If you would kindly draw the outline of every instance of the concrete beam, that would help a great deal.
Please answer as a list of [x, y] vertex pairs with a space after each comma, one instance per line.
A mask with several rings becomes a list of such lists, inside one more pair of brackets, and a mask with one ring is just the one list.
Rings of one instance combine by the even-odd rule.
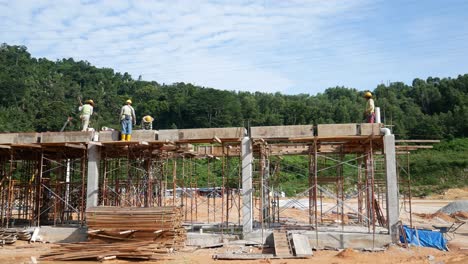
[[99, 132], [99, 135], [98, 140], [101, 142], [118, 141], [120, 140], [120, 131], [116, 130], [112, 130], [114, 131], [103, 131]]
[[381, 124], [373, 123], [375, 124], [367, 123], [361, 123], [360, 125], [361, 135], [376, 135], [376, 136], [381, 134], [380, 130]]
[[389, 233], [392, 239], [392, 242], [396, 243], [398, 240], [398, 222], [399, 220], [398, 183], [396, 165], [395, 140], [394, 135], [387, 135], [383, 137], [384, 148], [385, 166], [386, 171], [387, 193], [387, 212]]
[[133, 130], [132, 133], [132, 141], [155, 141], [157, 137], [157, 131], [155, 130]]
[[38, 143], [39, 135], [41, 134], [37, 133], [0, 133], [0, 144], [27, 144]]
[[216, 137], [221, 140], [226, 139], [240, 138], [244, 137], [246, 133], [245, 128], [241, 127], [230, 127], [228, 128], [212, 128], [190, 129], [183, 129], [163, 130], [159, 130], [158, 136], [158, 140], [160, 141], [171, 140], [169, 141], [188, 140], [211, 140]]
[[41, 133], [40, 138], [40, 142], [43, 143], [56, 143], [77, 142], [81, 142], [85, 143], [91, 141], [92, 141], [95, 132], [91, 131], [75, 131], [71, 132], [45, 132]]
[[271, 138], [284, 138], [305, 137], [309, 137], [313, 136], [313, 125], [294, 125], [290, 126], [267, 126], [251, 127], [251, 138], [262, 138], [266, 139]]
[[101, 155], [100, 151], [100, 147], [94, 144], [88, 144], [88, 162], [87, 185], [86, 208], [94, 207], [98, 206], [99, 181], [99, 167]]
[[357, 124], [352, 123], [354, 124], [319, 124], [317, 127], [317, 135], [320, 137], [325, 137], [344, 136], [354, 136], [358, 135], [357, 126]]
[[248, 137], [244, 137], [241, 142], [242, 172], [242, 219], [243, 233], [244, 235], [252, 232], [253, 228], [253, 205], [252, 196], [253, 192], [252, 179], [252, 163], [253, 159], [252, 144], [252, 140]]
[[157, 139], [160, 141], [178, 141], [179, 139], [178, 129], [167, 129], [163, 130], [159, 130], [158, 132]]

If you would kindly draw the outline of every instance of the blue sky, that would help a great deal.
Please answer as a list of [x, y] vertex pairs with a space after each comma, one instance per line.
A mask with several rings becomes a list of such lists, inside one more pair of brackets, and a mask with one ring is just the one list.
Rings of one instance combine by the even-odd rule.
[[218, 1], [214, 0], [126, 1], [111, 0], [79, 1], [20, 1], [0, 0], [0, 41], [13, 45], [25, 45], [33, 56], [54, 60], [71, 57], [77, 60], [85, 60], [98, 67], [109, 67], [121, 72], [128, 72], [136, 79], [140, 74], [144, 80], [154, 80], [160, 83], [187, 82], [202, 86], [230, 90], [317, 94], [329, 87], [344, 86], [362, 90], [373, 89], [380, 83], [399, 81], [410, 83], [416, 77], [425, 79], [429, 76], [452, 77], [468, 72], [468, 1], [458, 0], [406, 0], [336, 0]]

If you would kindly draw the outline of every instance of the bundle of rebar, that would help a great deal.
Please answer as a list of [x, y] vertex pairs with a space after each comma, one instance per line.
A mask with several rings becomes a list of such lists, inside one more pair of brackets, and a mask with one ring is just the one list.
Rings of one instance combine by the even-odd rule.
[[54, 249], [48, 254], [40, 256], [44, 260], [64, 260], [93, 259], [102, 260], [116, 258], [145, 259], [159, 259], [163, 257], [161, 254], [166, 254], [185, 246], [186, 235], [186, 231], [182, 226], [182, 212], [180, 208], [176, 207], [95, 207], [87, 209], [86, 220], [88, 227], [88, 242], [62, 245], [58, 248]]

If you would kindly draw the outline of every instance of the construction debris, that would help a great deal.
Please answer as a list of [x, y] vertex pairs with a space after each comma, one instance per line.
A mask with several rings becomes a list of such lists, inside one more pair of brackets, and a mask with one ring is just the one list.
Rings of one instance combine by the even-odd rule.
[[468, 200], [458, 200], [460, 201], [455, 201], [448, 204], [440, 209], [438, 212], [441, 212], [447, 214], [452, 214], [458, 212], [468, 212]]
[[4, 228], [0, 229], [0, 244], [12, 244], [16, 242], [16, 240], [22, 240], [29, 241], [31, 237], [31, 233], [29, 231], [22, 229], [21, 230], [13, 228]]
[[58, 248], [53, 250], [51, 253], [41, 256], [41, 259], [48, 260], [64, 260], [95, 259], [100, 261], [117, 258], [150, 260], [151, 259], [161, 259], [165, 255], [185, 246], [186, 232], [182, 225], [182, 213], [179, 207], [95, 207], [87, 210], [88, 236], [89, 242], [70, 244], [63, 244]]

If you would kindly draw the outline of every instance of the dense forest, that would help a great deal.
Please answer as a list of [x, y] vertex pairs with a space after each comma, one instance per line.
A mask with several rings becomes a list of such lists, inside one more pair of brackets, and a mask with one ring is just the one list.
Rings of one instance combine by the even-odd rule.
[[[132, 99], [138, 120], [148, 114], [155, 118], [154, 127], [158, 129], [272, 125], [284, 125], [362, 122], [365, 103], [363, 92], [355, 88], [333, 87], [315, 95], [304, 94], [290, 95], [285, 94], [218, 90], [185, 83], [163, 84], [135, 79], [127, 73], [120, 73], [108, 68], [97, 68], [85, 61], [76, 61], [71, 58], [53, 61], [43, 58], [33, 58], [25, 46], [12, 46], [2, 43], [0, 52], [0, 132], [37, 131], [59, 131], [69, 116], [75, 118], [65, 130], [78, 130], [80, 123], [78, 117], [79, 98], [95, 100], [95, 113], [91, 119], [91, 127], [98, 129], [104, 126], [119, 129], [119, 111], [126, 99]], [[417, 152], [412, 162], [415, 182], [423, 186], [438, 184], [445, 187], [466, 185], [468, 181], [468, 140], [463, 138], [468, 136], [468, 73], [454, 78], [441, 78], [414, 79], [411, 85], [396, 81], [388, 85], [380, 84], [372, 92], [375, 96], [376, 106], [380, 106], [383, 122], [392, 129], [397, 138], [443, 139], [444, 143], [434, 150]], [[302, 182], [300, 178], [284, 180]]]
[[[154, 124], [156, 129], [177, 128], [190, 128], [268, 125], [282, 125], [362, 122], [363, 118], [362, 114], [365, 103], [361, 92], [354, 88], [338, 87], [328, 88], [322, 93], [311, 95], [306, 94], [290, 95], [254, 92], [226, 91], [196, 86], [186, 83], [163, 84], [135, 79], [127, 73], [120, 73], [108, 68], [97, 68], [85, 61], [75, 61], [71, 58], [55, 61], [51, 61], [44, 58], [33, 58], [25, 46], [11, 46], [3, 44], [0, 49], [0, 132], [25, 131], [59, 131], [69, 116], [76, 118], [66, 130], [75, 130], [79, 129], [78, 114], [78, 98], [93, 99], [96, 104], [91, 126], [97, 129], [103, 126], [118, 128], [118, 116], [120, 108], [126, 99], [131, 98], [139, 120], [144, 115], [151, 114], [156, 120]], [[411, 86], [397, 81], [387, 86], [380, 84], [372, 91], [376, 99], [376, 103], [381, 109], [383, 121], [392, 127], [394, 133], [400, 138], [423, 138], [448, 139], [468, 136], [468, 73], [454, 78], [439, 78], [415, 79]]]

